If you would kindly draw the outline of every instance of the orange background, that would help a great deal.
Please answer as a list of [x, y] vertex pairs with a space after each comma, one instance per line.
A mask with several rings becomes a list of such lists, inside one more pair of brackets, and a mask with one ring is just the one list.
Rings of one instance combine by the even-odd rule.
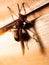
[[[38, 32], [40, 35], [43, 41], [43, 42], [45, 49], [46, 54], [44, 56], [40, 51], [40, 46], [38, 45], [39, 44], [34, 41], [36, 40], [30, 39], [28, 43], [29, 49], [29, 51], [26, 46], [25, 44], [25, 54], [23, 57], [22, 53], [21, 46], [20, 42], [16, 42], [13, 37], [13, 32], [9, 32], [9, 31], [4, 34], [1, 36], [0, 37], [0, 65], [21, 65], [19, 64], [24, 65], [49, 65], [49, 13], [44, 15], [43, 16], [38, 19], [37, 18], [37, 23], [36, 24]], [[17, 15], [16, 7], [17, 9], [16, 4], [13, 4], [19, 2], [21, 5], [21, 1], [15, 0], [0, 0], [0, 27], [4, 26], [5, 24], [9, 23], [14, 19], [12, 19], [10, 14], [7, 8], [7, 6], [9, 6], [13, 9], [11, 10], [14, 10]], [[33, 4], [38, 1], [40, 0], [36, 0], [32, 2], [32, 0], [30, 0], [30, 1], [26, 0], [27, 2], [32, 4], [33, 3]], [[44, 22], [41, 22], [42, 21]]]

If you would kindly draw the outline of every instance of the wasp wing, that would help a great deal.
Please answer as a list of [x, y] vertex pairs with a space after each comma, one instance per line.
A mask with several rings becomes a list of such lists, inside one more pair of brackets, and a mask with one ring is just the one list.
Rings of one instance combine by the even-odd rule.
[[35, 21], [42, 16], [42, 15], [38, 17], [33, 20], [29, 21], [27, 19], [28, 22], [25, 21], [26, 24], [24, 25], [24, 29], [29, 29], [35, 26]]
[[14, 25], [15, 27], [15, 25], [18, 20], [19, 19], [15, 20], [12, 22], [0, 28], [0, 35], [1, 35], [7, 31], [13, 28]]
[[38, 42], [40, 46], [40, 49], [43, 54], [45, 54], [45, 48], [43, 44], [42, 40], [39, 35], [35, 27], [32, 29], [34, 29], [36, 37], [37, 37]]
[[[33, 34], [35, 35], [40, 46], [42, 54], [43, 53], [45, 53], [45, 49], [42, 41], [36, 29], [35, 24], [36, 19], [40, 18], [39, 17], [25, 24], [24, 28], [30, 30], [30, 28], [34, 28], [33, 29], [35, 33]], [[32, 30], [31, 32], [33, 33]]]

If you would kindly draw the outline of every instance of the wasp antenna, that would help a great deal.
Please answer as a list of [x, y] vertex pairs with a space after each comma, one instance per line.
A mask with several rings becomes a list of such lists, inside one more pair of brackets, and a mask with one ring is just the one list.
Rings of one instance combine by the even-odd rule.
[[21, 11], [18, 3], [17, 3], [19, 14], [20, 12]]
[[25, 2], [22, 3], [22, 5], [25, 13], [26, 15], [26, 10], [24, 4], [25, 6]]
[[11, 12], [13, 12], [9, 6], [6, 7], [9, 9], [9, 10], [13, 20], [14, 20], [14, 18]]
[[11, 11], [12, 11], [10, 7], [8, 5], [7, 8]]
[[9, 8], [9, 6], [6, 7]]
[[15, 18], [13, 16], [12, 13], [16, 16], [18, 17], [12, 9], [8, 6], [6, 7], [8, 8], [13, 19]]

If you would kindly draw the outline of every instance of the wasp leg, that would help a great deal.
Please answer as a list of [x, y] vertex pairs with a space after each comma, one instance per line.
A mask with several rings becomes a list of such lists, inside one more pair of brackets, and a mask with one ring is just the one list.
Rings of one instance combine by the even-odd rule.
[[27, 49], [29, 50], [28, 42], [27, 40], [26, 45]]
[[27, 40], [26, 45], [27, 49], [29, 49], [28, 44], [29, 39], [31, 38], [29, 34], [25, 28], [24, 30], [26, 34], [26, 38]]
[[40, 49], [43, 54], [45, 54], [45, 48], [39, 35], [37, 32], [36, 28], [34, 27], [35, 34], [37, 39], [40, 46]]
[[36, 39], [35, 35], [34, 33], [33, 38], [36, 42], [39, 42], [37, 38]]
[[22, 5], [25, 13], [26, 15], [26, 10], [24, 5], [25, 3], [23, 1]]
[[22, 38], [22, 29], [20, 27], [19, 32], [19, 37], [21, 44], [22, 50], [23, 56], [25, 52], [24, 40]]

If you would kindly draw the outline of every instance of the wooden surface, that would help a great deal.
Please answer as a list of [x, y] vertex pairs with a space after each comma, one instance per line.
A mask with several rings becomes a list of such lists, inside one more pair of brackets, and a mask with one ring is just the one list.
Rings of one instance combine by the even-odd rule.
[[[34, 5], [33, 3], [30, 8], [32, 8], [26, 12], [28, 13], [37, 9], [47, 4], [48, 2], [49, 4], [49, 0], [39, 0], [41, 1], [37, 1]], [[30, 10], [31, 10], [31, 11], [30, 12]]]
[[[28, 51], [26, 47], [25, 51], [25, 55], [23, 56], [21, 52], [21, 48], [19, 43], [14, 41], [13, 38], [10, 33], [6, 33], [1, 37], [0, 38], [0, 65], [17, 65], [15, 64], [20, 65], [21, 64], [22, 65], [26, 65], [24, 64], [31, 65], [40, 65], [38, 64], [43, 65], [49, 65], [49, 13], [47, 14], [46, 14], [42, 16], [36, 20], [36, 27], [39, 34], [42, 40], [43, 44], [44, 45], [46, 54], [44, 55], [41, 53], [39, 44], [35, 42], [36, 41], [32, 39], [28, 42], [29, 48], [29, 49]], [[8, 42], [7, 43], [7, 41], [8, 41]]]
[[49, 4], [46, 5], [34, 11], [32, 11], [34, 12], [29, 15], [31, 16], [28, 16], [29, 21], [30, 20], [33, 20], [47, 13], [49, 13]]
[[[9, 21], [12, 22], [14, 20], [12, 19], [8, 9], [7, 6], [9, 6], [15, 13], [18, 14], [17, 3], [18, 2], [21, 8], [22, 3], [21, 0], [17, 1], [16, 0], [15, 1], [13, 0], [12, 1], [10, 0], [10, 2], [8, 0], [7, 1], [5, 0], [4, 2], [3, 0], [0, 0], [0, 22], [5, 21], [8, 19], [8, 23]], [[30, 1], [27, 0], [25, 1], [25, 0], [22, 0], [23, 2], [27, 3], [25, 4], [26, 11], [28, 13], [35, 10], [38, 8], [48, 3], [49, 3], [49, 0], [30, 0]], [[30, 8], [26, 4], [28, 4], [30, 6]], [[24, 13], [22, 9], [22, 13]], [[9, 20], [10, 18], [11, 20]], [[30, 9], [30, 8], [32, 8]], [[15, 18], [15, 16], [14, 17]], [[8, 3], [7, 2], [8, 2]], [[17, 18], [17, 17], [16, 17]]]
[[[0, 65], [20, 65], [21, 64], [21, 65], [49, 65], [49, 6], [46, 6], [45, 8], [41, 9], [33, 14], [33, 15], [31, 15], [29, 18], [31, 18], [28, 20], [33, 19], [37, 17], [42, 14], [42, 16], [36, 20], [36, 25], [35, 24], [37, 31], [40, 37], [41, 37], [44, 46], [45, 48], [45, 52], [47, 53], [44, 55], [41, 53], [39, 44], [37, 42], [36, 43], [34, 39], [30, 39], [30, 41], [28, 42], [29, 50], [27, 49], [27, 47], [25, 46], [26, 49], [25, 49], [25, 55], [24, 56], [22, 55], [21, 45], [20, 42], [17, 42], [14, 40], [14, 38], [13, 38], [13, 33], [12, 32], [11, 33], [10, 32], [7, 32], [4, 35], [0, 36]], [[10, 19], [8, 20], [7, 18], [6, 23], [3, 18], [1, 17], [0, 18], [2, 18], [2, 21], [3, 21], [2, 23], [3, 25], [7, 23], [8, 24], [9, 22], [8, 21], [12, 21], [12, 19]], [[40, 0], [45, 2], [49, 2], [49, 0]], [[8, 18], [8, 16], [7, 16], [9, 13], [5, 16], [5, 19], [6, 19], [6, 17]], [[34, 35], [30, 32], [31, 34]], [[4, 24], [3, 23], [4, 22]], [[5, 11], [4, 11], [5, 12]], [[6, 11], [7, 12], [7, 11]], [[5, 14], [5, 13], [4, 13]], [[2, 14], [3, 15], [3, 14]], [[1, 24], [0, 24], [1, 25]]]

